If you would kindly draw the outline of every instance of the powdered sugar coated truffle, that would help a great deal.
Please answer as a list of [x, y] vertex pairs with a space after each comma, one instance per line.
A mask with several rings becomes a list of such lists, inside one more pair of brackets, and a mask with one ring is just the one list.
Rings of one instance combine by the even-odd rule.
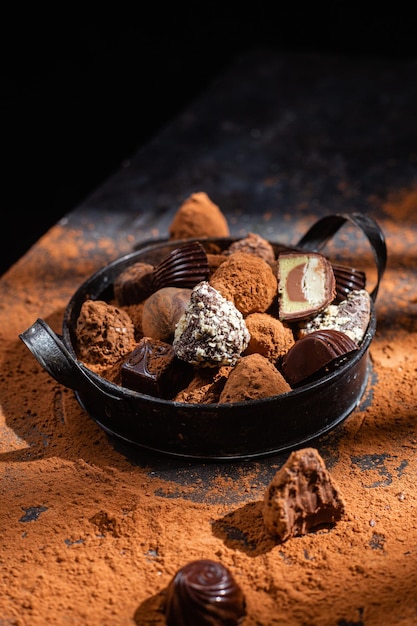
[[173, 346], [176, 356], [181, 359], [196, 366], [207, 367], [217, 367], [221, 365], [234, 365], [249, 343], [250, 335], [242, 315], [231, 302], [226, 299], [206, 281], [201, 281], [192, 291], [189, 303], [184, 313], [178, 321], [174, 335]]

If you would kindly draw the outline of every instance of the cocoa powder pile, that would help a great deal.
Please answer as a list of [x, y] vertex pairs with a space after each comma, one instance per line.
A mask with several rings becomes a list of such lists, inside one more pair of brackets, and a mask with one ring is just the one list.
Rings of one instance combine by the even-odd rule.
[[[341, 425], [315, 443], [343, 497], [347, 516], [332, 527], [280, 542], [266, 530], [262, 514], [263, 498], [268, 485], [289, 454], [238, 462], [212, 463], [170, 458], [130, 448], [111, 440], [81, 408], [71, 390], [54, 381], [17, 337], [39, 317], [60, 334], [65, 306], [75, 290], [91, 273], [124, 252], [111, 238], [94, 239], [61, 223], [50, 230], [0, 281], [1, 418], [0, 583], [0, 623], [9, 626], [83, 624], [91, 626], [164, 625], [163, 605], [169, 583], [178, 569], [194, 559], [213, 559], [227, 566], [245, 594], [248, 609], [243, 626], [346, 626], [415, 625], [417, 618], [417, 530], [416, 513], [417, 437], [415, 380], [417, 368], [417, 300], [414, 293], [417, 246], [415, 232], [416, 190], [405, 190], [379, 207], [379, 223], [387, 238], [388, 263], [376, 304], [378, 328], [370, 350], [373, 371], [360, 406]], [[363, 256], [362, 261], [372, 277], [372, 261]]]

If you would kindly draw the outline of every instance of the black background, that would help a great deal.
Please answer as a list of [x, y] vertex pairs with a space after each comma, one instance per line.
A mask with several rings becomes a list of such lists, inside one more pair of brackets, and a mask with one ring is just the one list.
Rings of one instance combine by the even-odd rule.
[[12, 264], [55, 222], [79, 203], [121, 166], [122, 162], [135, 152], [185, 108], [205, 87], [241, 53], [261, 47], [277, 50], [401, 58], [415, 57], [417, 48], [416, 23], [414, 16], [393, 5], [384, 10], [352, 8], [350, 4], [335, 2], [319, 9], [312, 3], [292, 9], [278, 4], [235, 9], [189, 9], [135, 6], [135, 10], [110, 9], [93, 15], [61, 11], [29, 14], [25, 11], [3, 20], [3, 84], [5, 96], [3, 156], [6, 163], [3, 191], [0, 268], [1, 274]]

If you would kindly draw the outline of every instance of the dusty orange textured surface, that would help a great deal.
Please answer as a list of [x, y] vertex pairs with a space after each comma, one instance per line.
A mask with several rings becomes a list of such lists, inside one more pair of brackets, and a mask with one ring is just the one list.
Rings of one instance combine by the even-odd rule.
[[83, 234], [58, 224], [0, 280], [1, 435], [0, 444], [0, 625], [87, 625], [91, 626], [164, 625], [163, 600], [167, 584], [178, 568], [194, 558], [213, 558], [228, 566], [246, 594], [248, 613], [243, 626], [295, 625], [322, 626], [352, 626], [411, 625], [417, 623], [417, 488], [417, 391], [417, 299], [415, 293], [415, 266], [417, 255], [416, 191], [405, 190], [380, 208], [389, 257], [376, 305], [378, 328], [370, 349], [374, 375], [367, 391], [368, 403], [360, 407], [339, 427], [319, 441], [318, 448], [345, 499], [348, 517], [332, 528], [277, 544], [265, 531], [262, 516], [262, 501], [267, 484], [280, 465], [273, 459], [209, 466], [203, 463], [180, 462], [138, 453], [135, 460], [115, 448], [95, 423], [81, 409], [71, 391], [56, 383], [39, 365], [17, 336], [40, 316], [59, 334], [66, 302], [85, 277], [123, 252], [111, 239], [85, 242]]

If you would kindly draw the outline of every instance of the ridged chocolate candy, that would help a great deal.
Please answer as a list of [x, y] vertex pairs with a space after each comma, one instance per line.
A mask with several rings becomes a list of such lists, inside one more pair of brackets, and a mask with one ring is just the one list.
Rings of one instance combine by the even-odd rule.
[[157, 290], [166, 287], [183, 287], [192, 289], [196, 284], [207, 279], [209, 275], [209, 262], [204, 248], [200, 242], [189, 242], [177, 248], [170, 253], [158, 264], [154, 267], [153, 278], [154, 289]]
[[342, 332], [335, 330], [325, 329], [327, 330], [318, 330], [310, 333], [297, 340], [284, 357], [282, 364], [282, 373], [292, 388], [311, 381], [330, 370], [331, 366], [335, 366], [339, 363], [339, 359], [357, 350], [358, 346], [349, 336]]
[[221, 563], [207, 559], [200, 559], [188, 563], [176, 573], [168, 586], [165, 609], [166, 622], [168, 626], [227, 626], [236, 626], [242, 623], [243, 619], [246, 615], [246, 601], [243, 592], [229, 570]]
[[336, 290], [335, 303], [337, 304], [344, 300], [350, 292], [364, 289], [366, 285], [366, 276], [363, 271], [337, 264], [332, 264], [334, 274], [336, 283]]

